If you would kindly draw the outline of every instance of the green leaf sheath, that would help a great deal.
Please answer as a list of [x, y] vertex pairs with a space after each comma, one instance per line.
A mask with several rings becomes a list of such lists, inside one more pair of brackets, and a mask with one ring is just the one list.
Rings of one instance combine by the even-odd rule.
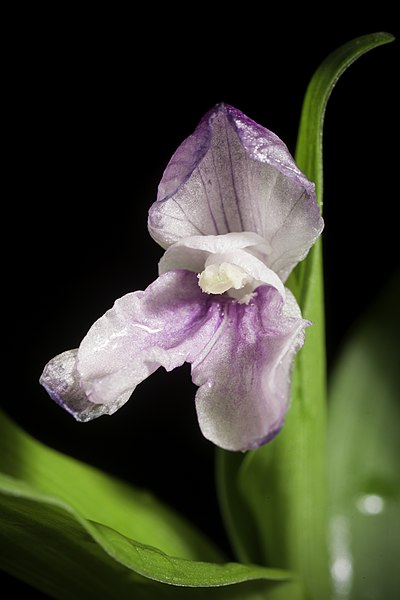
[[0, 413], [0, 567], [57, 599], [142, 598], [146, 599], [179, 598], [225, 598], [257, 600], [268, 597], [274, 600], [299, 596], [299, 584], [285, 571], [235, 563], [222, 563], [220, 553], [189, 524], [145, 492], [137, 490], [84, 464], [47, 448], [27, 435]]
[[330, 392], [328, 442], [332, 571], [334, 578], [335, 598], [348, 599], [371, 598], [397, 600], [400, 589], [400, 392], [399, 356], [400, 352], [400, 275], [398, 273], [358, 325], [343, 352], [331, 379]]
[[[319, 240], [307, 257], [296, 269], [287, 284], [296, 296], [304, 317], [313, 323], [307, 330], [305, 345], [297, 357], [293, 373], [292, 390], [292, 403], [283, 430], [272, 442], [238, 460], [226, 453], [219, 452], [217, 473], [222, 507], [233, 544], [241, 558], [254, 561], [258, 559], [265, 565], [290, 569], [298, 573], [304, 584], [304, 598], [316, 600], [330, 598], [330, 585], [328, 549], [327, 472], [326, 443], [326, 390], [322, 246]], [[303, 106], [295, 159], [304, 173], [315, 183], [319, 202], [322, 207], [322, 137], [324, 116], [328, 98], [339, 77], [352, 62], [369, 50], [393, 40], [393, 35], [378, 33], [355, 39], [336, 50], [323, 62], [314, 75], [307, 90]], [[244, 536], [242, 516], [250, 527]]]
[[217, 448], [216, 461], [216, 476], [217, 490], [221, 511], [223, 515], [225, 527], [237, 558], [240, 562], [262, 564], [263, 560], [262, 550], [260, 546], [261, 541], [258, 532], [258, 526], [253, 514], [249, 509], [245, 493], [243, 496], [238, 486], [238, 478], [245, 455], [240, 453], [223, 451]]

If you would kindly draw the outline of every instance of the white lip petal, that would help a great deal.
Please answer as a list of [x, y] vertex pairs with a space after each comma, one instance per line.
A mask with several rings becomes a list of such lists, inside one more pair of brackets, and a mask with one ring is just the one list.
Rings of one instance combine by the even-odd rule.
[[196, 406], [200, 427], [204, 436], [218, 446], [233, 451], [254, 449], [272, 439], [282, 426], [290, 402], [290, 374], [295, 354], [304, 343], [304, 329], [309, 323], [298, 316], [299, 309], [293, 310], [293, 306], [287, 311], [279, 293], [271, 287], [261, 286], [247, 306], [232, 302], [224, 313], [224, 318], [213, 341], [199, 360], [192, 364], [192, 380], [199, 388], [196, 395]]

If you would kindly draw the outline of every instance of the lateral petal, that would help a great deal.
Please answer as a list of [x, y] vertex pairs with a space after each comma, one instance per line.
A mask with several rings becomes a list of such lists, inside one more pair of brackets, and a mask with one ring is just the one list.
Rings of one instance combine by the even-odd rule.
[[218, 304], [210, 304], [198, 286], [196, 274], [185, 271], [175, 271], [164, 274], [145, 290], [128, 294], [116, 301], [112, 309], [95, 322], [81, 343], [78, 351], [70, 351], [53, 358], [46, 367], [40, 380], [54, 400], [75, 416], [77, 420], [87, 421], [102, 414], [112, 414], [127, 401], [137, 385], [162, 365], [168, 372], [186, 361], [192, 362], [215, 332], [222, 318]]

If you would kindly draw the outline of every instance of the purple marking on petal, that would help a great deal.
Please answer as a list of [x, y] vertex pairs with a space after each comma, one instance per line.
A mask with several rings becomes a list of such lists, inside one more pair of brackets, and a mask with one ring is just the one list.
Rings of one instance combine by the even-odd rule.
[[196, 407], [201, 429], [206, 438], [223, 448], [234, 450], [254, 449], [276, 435], [282, 425], [289, 404], [290, 372], [295, 353], [302, 345], [307, 322], [302, 319], [296, 301], [288, 290], [286, 304], [275, 287], [260, 286], [248, 305], [239, 304], [227, 296], [211, 296], [201, 292], [195, 273], [179, 270], [164, 274], [145, 290], [129, 294], [116, 301], [115, 306], [93, 325], [77, 350], [66, 351], [48, 363], [40, 380], [54, 400], [81, 421], [86, 421], [104, 414], [112, 414], [126, 402], [137, 385], [160, 366], [170, 370], [187, 362], [192, 363], [192, 380], [199, 388], [196, 397]]
[[[91, 420], [106, 413], [110, 415], [111, 407], [103, 404], [95, 404], [89, 401], [82, 387], [79, 375], [76, 369], [76, 360], [78, 349], [74, 349], [60, 354], [55, 357], [46, 365], [40, 378], [40, 382], [54, 401], [71, 414], [79, 421], [84, 422]], [[123, 404], [114, 403], [112, 412], [114, 412]]]
[[272, 247], [267, 263], [284, 282], [292, 269], [306, 254], [323, 229], [323, 221], [316, 201], [314, 186], [299, 170], [284, 143], [273, 133], [253, 121], [231, 106], [222, 104], [217, 106], [205, 115], [192, 135], [183, 142], [171, 159], [160, 182], [157, 201], [150, 208], [148, 225], [151, 235], [164, 249], [181, 239], [197, 235], [216, 235], [232, 232], [248, 231], [260, 234]]
[[127, 401], [137, 385], [162, 365], [168, 372], [186, 361], [192, 362], [216, 331], [222, 318], [219, 304], [208, 304], [206, 295], [200, 291], [196, 274], [184, 270], [165, 273], [144, 291], [128, 294], [115, 302], [114, 307], [94, 323], [80, 345], [78, 352], [70, 351], [56, 357], [47, 365], [41, 381], [55, 401], [72, 413], [79, 420], [88, 420], [105, 413], [112, 414]]
[[225, 315], [214, 341], [202, 358], [192, 364], [192, 378], [194, 383], [200, 387], [196, 395], [196, 407], [201, 429], [206, 438], [223, 448], [230, 450], [248, 450], [258, 447], [276, 435], [282, 426], [289, 405], [290, 391], [290, 373], [295, 354], [304, 342], [304, 329], [309, 323], [298, 317], [299, 311], [293, 312], [293, 297], [289, 297], [291, 317], [286, 313], [281, 296], [274, 287], [262, 286], [257, 289], [256, 296], [247, 306], [232, 302], [225, 304]]
[[192, 363], [192, 381], [200, 387], [195, 398], [200, 426], [205, 436], [219, 446], [232, 450], [253, 449], [272, 438], [281, 427], [289, 404], [290, 371], [295, 353], [303, 342], [303, 331], [308, 322], [301, 319], [300, 312], [293, 296], [288, 292], [286, 306], [275, 287], [260, 286], [249, 305], [242, 305], [225, 296], [210, 296], [201, 292], [195, 274], [187, 271], [175, 271], [161, 275], [146, 291], [129, 294], [118, 300], [112, 308], [92, 326], [79, 348], [56, 356], [46, 367], [40, 380], [53, 399], [81, 421], [86, 421], [104, 414], [112, 414], [127, 401], [137, 384], [161, 366], [170, 370], [186, 362]]

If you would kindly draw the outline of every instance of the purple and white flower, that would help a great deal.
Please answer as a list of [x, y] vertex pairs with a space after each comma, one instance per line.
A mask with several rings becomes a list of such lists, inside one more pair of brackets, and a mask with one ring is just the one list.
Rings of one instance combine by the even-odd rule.
[[186, 362], [191, 364], [192, 381], [199, 387], [196, 396], [196, 407], [200, 427], [205, 437], [220, 447], [231, 450], [254, 449], [274, 437], [282, 427], [290, 399], [290, 374], [294, 357], [304, 341], [304, 329], [309, 323], [303, 319], [294, 295], [283, 285], [295, 265], [303, 259], [323, 229], [323, 222], [315, 197], [314, 185], [301, 173], [282, 141], [274, 134], [254, 122], [230, 105], [219, 105], [205, 115], [192, 135], [183, 142], [171, 159], [160, 182], [157, 201], [150, 207], [148, 225], [150, 234], [166, 250], [159, 264], [159, 278], [145, 290], [128, 294], [116, 301], [113, 307], [92, 326], [78, 348], [56, 356], [45, 367], [41, 380], [51, 397], [80, 421], [86, 421], [104, 414], [112, 414], [128, 400], [137, 385], [162, 365], [168, 372]]

